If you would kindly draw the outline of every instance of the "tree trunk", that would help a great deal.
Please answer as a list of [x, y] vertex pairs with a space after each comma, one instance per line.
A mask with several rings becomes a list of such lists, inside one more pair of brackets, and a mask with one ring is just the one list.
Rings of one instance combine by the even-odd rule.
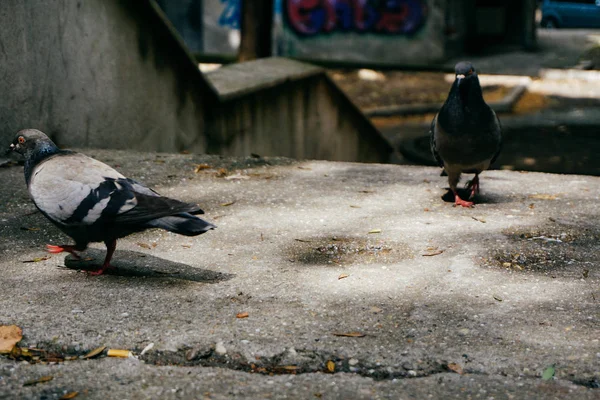
[[273, 0], [241, 0], [241, 41], [238, 56], [238, 61], [246, 61], [271, 56], [272, 32], [273, 10]]

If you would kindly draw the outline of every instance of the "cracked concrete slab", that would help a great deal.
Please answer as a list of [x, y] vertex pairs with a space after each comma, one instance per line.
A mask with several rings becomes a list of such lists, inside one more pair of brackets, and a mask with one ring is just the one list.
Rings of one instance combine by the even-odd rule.
[[[21, 167], [0, 167], [0, 179], [6, 189], [0, 193], [0, 286], [0, 325], [16, 324], [24, 329], [23, 347], [35, 347], [66, 357], [78, 357], [99, 346], [132, 350], [139, 359], [100, 358], [45, 364], [0, 357], [0, 398], [57, 398], [73, 390], [89, 398], [424, 398], [540, 398], [597, 398], [600, 394], [600, 288], [598, 208], [600, 177], [492, 171], [482, 174], [482, 192], [474, 209], [455, 208], [442, 200], [447, 183], [436, 168], [255, 158], [237, 159], [192, 155], [174, 155], [91, 150], [85, 152], [116, 167], [124, 174], [153, 186], [164, 195], [199, 203], [217, 229], [194, 239], [156, 230], [144, 232], [119, 241], [113, 263], [118, 269], [107, 276], [91, 277], [80, 271], [102, 261], [104, 246], [93, 245], [82, 262], [44, 252], [45, 243], [61, 244], [68, 240], [36, 211], [27, 195]], [[54, 376], [51, 381], [30, 386], [22, 384], [42, 376]], [[555, 378], [543, 381], [542, 372], [554, 365]], [[138, 354], [151, 342], [155, 346], [142, 356]]]

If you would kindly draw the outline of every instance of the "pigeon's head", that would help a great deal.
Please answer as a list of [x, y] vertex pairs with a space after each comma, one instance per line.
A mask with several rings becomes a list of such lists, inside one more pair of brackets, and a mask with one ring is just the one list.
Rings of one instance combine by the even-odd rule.
[[463, 61], [456, 64], [455, 69], [456, 79], [460, 85], [461, 82], [471, 80], [474, 76], [476, 79], [477, 75], [475, 69], [472, 63], [467, 61]]
[[45, 153], [54, 151], [58, 149], [48, 136], [39, 130], [31, 129], [25, 129], [27, 130], [22, 130], [17, 133], [13, 142], [10, 146], [10, 150], [15, 151], [23, 155], [27, 158], [36, 153]]

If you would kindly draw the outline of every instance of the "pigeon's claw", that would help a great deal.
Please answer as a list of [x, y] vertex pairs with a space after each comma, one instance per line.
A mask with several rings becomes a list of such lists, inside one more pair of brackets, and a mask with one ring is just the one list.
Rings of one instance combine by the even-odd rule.
[[95, 271], [89, 271], [88, 274], [92, 276], [98, 276], [104, 274], [106, 270], [115, 269], [117, 268], [109, 264], [103, 264], [101, 268]]
[[474, 203], [470, 201], [462, 200], [458, 194], [459, 193], [454, 193], [455, 197], [455, 206], [469, 207], [469, 208], [474, 206]]
[[75, 252], [75, 246], [67, 245], [57, 246], [48, 244], [47, 246], [46, 244], [47, 250], [47, 251], [54, 254], [63, 252], [67, 252], [71, 254], [74, 258], [79, 259], [80, 259], [79, 255]]
[[470, 194], [469, 199], [472, 199], [475, 195], [479, 193], [480, 187], [478, 175], [474, 175], [476, 176], [470, 182], [469, 180], [466, 187], [471, 190]]

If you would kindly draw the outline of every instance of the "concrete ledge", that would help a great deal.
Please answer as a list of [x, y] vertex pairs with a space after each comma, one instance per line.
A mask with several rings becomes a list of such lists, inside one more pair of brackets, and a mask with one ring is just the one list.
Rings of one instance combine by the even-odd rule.
[[[315, 392], [326, 398], [466, 398], [470, 397], [521, 398], [597, 399], [600, 373], [598, 369], [600, 276], [598, 257], [600, 178], [490, 170], [481, 175], [482, 192], [474, 209], [455, 208], [441, 199], [447, 184], [437, 168], [330, 162], [293, 162], [289, 160], [87, 150], [89, 154], [116, 166], [124, 174], [153, 186], [163, 194], [200, 204], [217, 229], [194, 239], [152, 230], [120, 240], [114, 257], [115, 273], [94, 278], [78, 271], [82, 263], [43, 251], [46, 243], [60, 244], [68, 241], [29, 202], [21, 167], [0, 168], [0, 181], [13, 190], [0, 192], [0, 288], [0, 325], [20, 325], [25, 336], [22, 345], [78, 356], [100, 346], [132, 350], [140, 359], [95, 358], [48, 365], [23, 363], [0, 355], [0, 397], [32, 399], [57, 398], [73, 390], [92, 398], [137, 398], [203, 398], [208, 390], [211, 398], [315, 398]], [[104, 253], [102, 244], [85, 253], [99, 263]], [[44, 376], [54, 376], [52, 381], [24, 387], [23, 383]], [[554, 364], [554, 377], [543, 381], [541, 373]], [[142, 357], [139, 352], [152, 342], [155, 346]], [[364, 337], [335, 336], [356, 332]], [[210, 166], [195, 173], [197, 164]], [[248, 318], [236, 318], [237, 313], [248, 313]]]

